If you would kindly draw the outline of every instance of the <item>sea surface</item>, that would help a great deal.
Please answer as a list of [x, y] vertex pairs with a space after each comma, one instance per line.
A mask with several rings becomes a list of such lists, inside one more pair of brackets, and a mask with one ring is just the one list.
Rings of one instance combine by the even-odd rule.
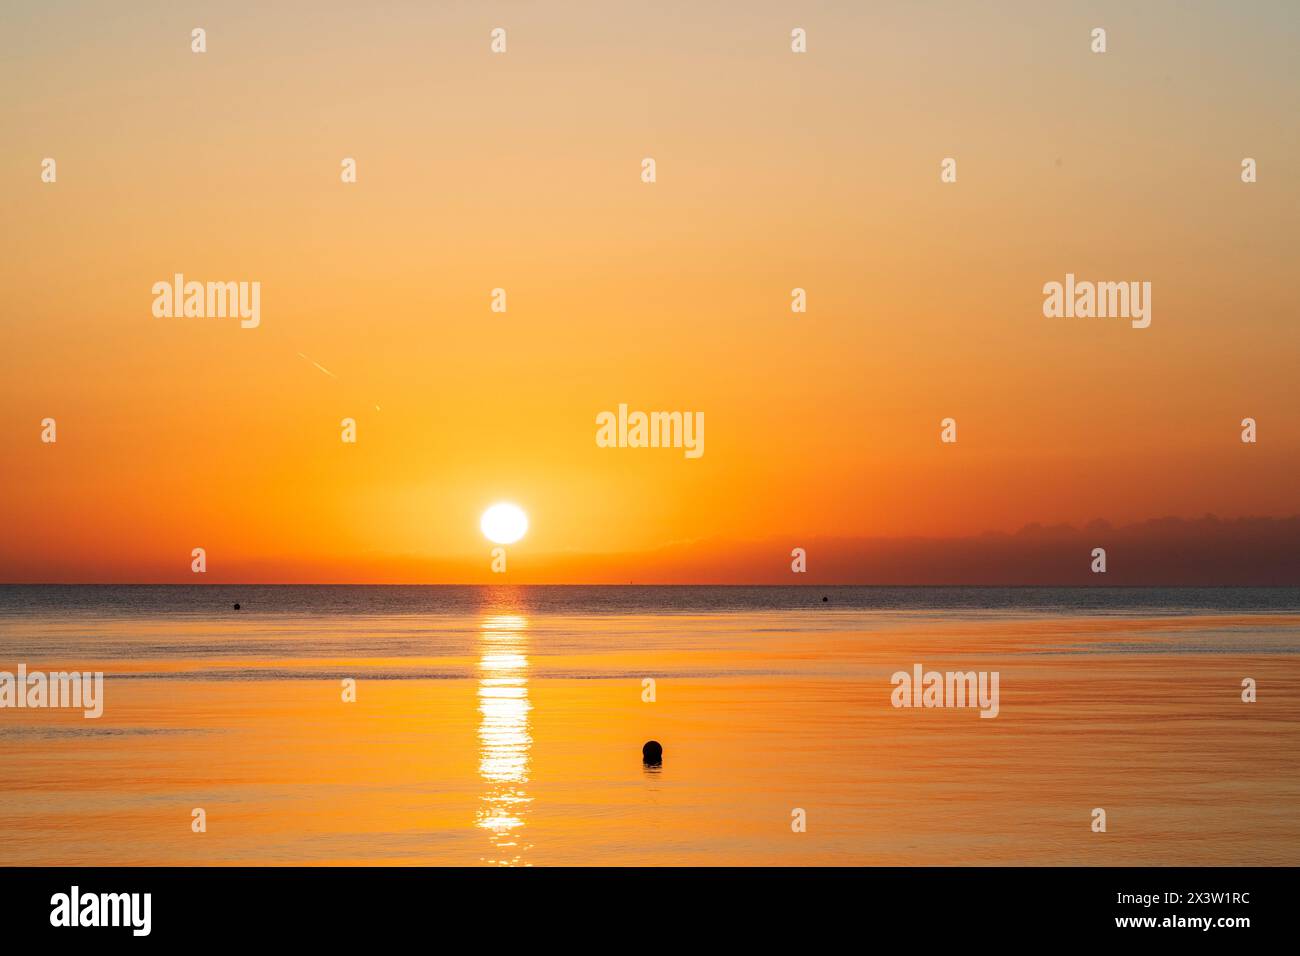
[[[103, 671], [104, 715], [88, 720], [79, 709], [0, 708], [0, 865], [276, 864], [558, 865], [968, 865], [1013, 864], [1297, 865], [1300, 848], [1300, 588], [1114, 588], [38, 586], [0, 586], [0, 672]], [[999, 673], [998, 716], [969, 707], [895, 707], [892, 674], [922, 670]], [[640, 747], [653, 738], [664, 745], [662, 766], [644, 766]]]

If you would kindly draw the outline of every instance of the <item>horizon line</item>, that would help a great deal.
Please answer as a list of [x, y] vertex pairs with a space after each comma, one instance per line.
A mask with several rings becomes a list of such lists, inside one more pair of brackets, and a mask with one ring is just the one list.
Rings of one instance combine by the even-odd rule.
[[863, 588], [898, 589], [902, 588], [947, 589], [969, 588], [990, 589], [1147, 590], [1152, 589], [1188, 589], [1205, 590], [1228, 589], [1300, 589], [1300, 583], [1292, 584], [1038, 584], [943, 583], [939, 584], [831, 583], [824, 584], [808, 583], [775, 584], [771, 583], [718, 583], [706, 582], [684, 583], [635, 583], [619, 584], [584, 582], [559, 583], [553, 582], [509, 582], [497, 583], [463, 582], [412, 583], [408, 582], [236, 582], [186, 583], [159, 581], [131, 582], [26, 582], [0, 582], [0, 587], [294, 587], [497, 588], [519, 587], [558, 588], [574, 587], [603, 588], [653, 587], [662, 588], [791, 588], [828, 589]]

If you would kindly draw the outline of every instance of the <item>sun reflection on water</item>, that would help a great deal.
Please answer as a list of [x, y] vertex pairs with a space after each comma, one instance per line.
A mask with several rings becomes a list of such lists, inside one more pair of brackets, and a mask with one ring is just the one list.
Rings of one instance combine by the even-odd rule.
[[531, 706], [528, 696], [527, 619], [521, 615], [506, 614], [486, 616], [481, 624], [478, 698], [480, 717], [479, 732], [480, 752], [479, 773], [487, 785], [475, 823], [487, 832], [495, 854], [483, 861], [507, 866], [527, 865], [523, 857], [532, 846], [522, 834], [531, 797], [527, 795], [531, 738], [529, 716]]

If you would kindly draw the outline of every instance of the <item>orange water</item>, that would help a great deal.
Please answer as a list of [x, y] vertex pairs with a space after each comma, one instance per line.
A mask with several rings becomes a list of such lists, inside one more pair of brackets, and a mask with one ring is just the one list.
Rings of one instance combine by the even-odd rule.
[[[1300, 617], [1285, 615], [1102, 616], [770, 611], [677, 616], [481, 614], [438, 622], [426, 656], [410, 651], [428, 625], [400, 617], [323, 622], [307, 619], [32, 621], [0, 623], [0, 668], [105, 670], [105, 715], [89, 721], [78, 711], [0, 710], [5, 772], [0, 784], [0, 864], [692, 864], [1296, 864], [1300, 858]], [[1000, 715], [984, 720], [972, 709], [894, 709], [889, 675], [919, 662], [928, 670], [999, 670]], [[653, 737], [665, 745], [661, 769], [643, 767], [639, 747]], [[1245, 676], [1258, 681], [1257, 703], [1240, 699]], [[357, 679], [356, 703], [341, 700], [344, 676]], [[1107, 811], [1107, 832], [1090, 829], [1096, 807]], [[206, 810], [206, 833], [190, 829], [196, 807]], [[806, 811], [806, 833], [791, 829], [795, 808]], [[655, 701], [643, 701], [643, 678], [655, 679]]]

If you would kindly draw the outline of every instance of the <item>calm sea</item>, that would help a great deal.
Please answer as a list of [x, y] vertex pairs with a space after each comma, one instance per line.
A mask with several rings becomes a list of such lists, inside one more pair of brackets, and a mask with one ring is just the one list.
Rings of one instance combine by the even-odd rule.
[[650, 613], [658, 614], [807, 609], [933, 611], [958, 610], [1043, 612], [1150, 612], [1155, 613], [1300, 611], [1300, 588], [1201, 588], [889, 587], [823, 586], [779, 587], [713, 586], [460, 586], [130, 585], [0, 585], [0, 614], [218, 614], [239, 603], [244, 613], [315, 614], [464, 614], [508, 608], [522, 612], [591, 614]]
[[[828, 864], [1297, 864], [1300, 853], [1300, 589], [561, 587], [0, 586], [0, 671], [104, 671], [104, 716], [87, 720], [79, 710], [1, 708], [0, 864]], [[892, 674], [923, 670], [999, 673], [998, 716], [981, 719], [978, 708], [894, 708]], [[642, 765], [642, 742], [663, 742], [663, 766]], [[1095, 810], [1105, 810], [1106, 832], [1094, 831]]]

